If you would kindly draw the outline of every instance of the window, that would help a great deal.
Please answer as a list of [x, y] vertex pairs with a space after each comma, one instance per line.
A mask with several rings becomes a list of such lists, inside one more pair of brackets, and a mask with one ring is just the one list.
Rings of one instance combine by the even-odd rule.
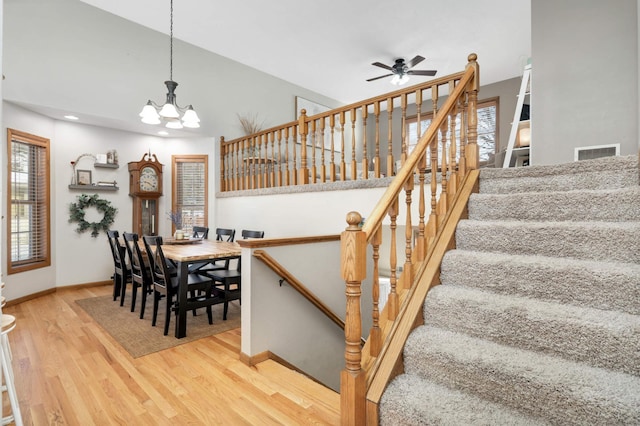
[[208, 155], [176, 155], [172, 157], [172, 211], [182, 213], [183, 230], [190, 236], [193, 226], [207, 226], [207, 216], [208, 194], [207, 188], [208, 176]]
[[10, 160], [8, 166], [8, 193], [9, 213], [10, 217], [8, 221], [8, 274], [16, 273], [43, 267], [50, 266], [51, 262], [50, 253], [50, 224], [49, 151], [50, 140], [8, 128], [8, 155]]
[[[495, 154], [495, 150], [497, 143], [497, 135], [498, 98], [478, 102], [477, 110], [478, 116], [477, 137], [477, 141], [479, 149], [479, 160], [481, 164], [486, 163], [492, 160]], [[409, 142], [409, 153], [413, 151], [418, 140], [417, 134], [417, 117], [407, 119], [407, 134]], [[431, 122], [433, 116], [431, 112], [421, 117], [421, 128], [420, 135], [424, 134]], [[460, 128], [460, 116], [458, 115], [456, 119], [456, 140], [459, 140]], [[441, 152], [441, 144], [439, 144], [439, 156]]]

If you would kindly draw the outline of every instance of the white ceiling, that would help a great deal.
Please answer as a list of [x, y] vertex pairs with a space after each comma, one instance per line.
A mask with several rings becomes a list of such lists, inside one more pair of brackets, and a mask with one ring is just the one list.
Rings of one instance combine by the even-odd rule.
[[[438, 69], [437, 77], [460, 71], [460, 59], [472, 52], [478, 53], [483, 85], [521, 75], [531, 51], [531, 0], [405, 0], [401, 1], [343, 0], [304, 1], [296, 0], [240, 0], [217, 2], [209, 0], [176, 0], [174, 6], [174, 37], [342, 102], [349, 103], [375, 96], [393, 89], [386, 78], [371, 83], [364, 80], [386, 73], [383, 69], [372, 66], [371, 62], [378, 61], [391, 65], [399, 56], [408, 60], [419, 54], [428, 58], [414, 69]], [[86, 3], [163, 33], [169, 34], [169, 0], [81, 0]], [[409, 84], [429, 79], [415, 76]]]

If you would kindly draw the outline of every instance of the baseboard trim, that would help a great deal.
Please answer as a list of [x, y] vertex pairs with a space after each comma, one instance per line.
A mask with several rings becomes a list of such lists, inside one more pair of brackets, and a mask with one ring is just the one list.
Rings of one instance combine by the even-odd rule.
[[6, 307], [17, 305], [24, 302], [31, 300], [60, 291], [79, 289], [84, 288], [88, 288], [106, 285], [111, 285], [113, 281], [109, 280], [110, 281], [101, 281], [82, 284], [54, 288], [45, 290], [28, 295], [15, 299], [7, 301]]
[[240, 361], [249, 366], [252, 367], [264, 361], [271, 360], [276, 362], [291, 370], [295, 371], [307, 377], [315, 382], [320, 384], [326, 387], [323, 383], [315, 378], [284, 359], [273, 353], [269, 351], [264, 352], [260, 353], [253, 356], [250, 356], [240, 351], [239, 357]]

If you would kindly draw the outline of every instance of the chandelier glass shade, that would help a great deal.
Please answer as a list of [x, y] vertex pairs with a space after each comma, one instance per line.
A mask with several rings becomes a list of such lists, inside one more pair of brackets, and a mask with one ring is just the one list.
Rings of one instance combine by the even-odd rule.
[[191, 104], [185, 107], [178, 106], [175, 93], [178, 83], [173, 80], [172, 72], [173, 66], [173, 0], [171, 0], [170, 27], [170, 79], [164, 82], [167, 88], [166, 103], [159, 105], [149, 99], [139, 115], [142, 122], [147, 124], [156, 125], [164, 123], [166, 128], [176, 129], [180, 129], [184, 127], [191, 128], [200, 128], [200, 119]]

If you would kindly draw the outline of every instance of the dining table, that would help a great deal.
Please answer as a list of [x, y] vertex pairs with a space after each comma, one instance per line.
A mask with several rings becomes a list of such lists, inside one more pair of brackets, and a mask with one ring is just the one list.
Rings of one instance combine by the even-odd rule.
[[182, 338], [186, 336], [186, 323], [187, 313], [190, 309], [187, 302], [187, 285], [189, 272], [189, 265], [196, 262], [232, 259], [240, 259], [241, 249], [237, 242], [229, 242], [203, 239], [187, 241], [174, 240], [169, 238], [163, 241], [162, 249], [166, 259], [172, 261], [176, 266], [179, 285], [178, 292], [178, 308], [175, 335], [176, 338]]

